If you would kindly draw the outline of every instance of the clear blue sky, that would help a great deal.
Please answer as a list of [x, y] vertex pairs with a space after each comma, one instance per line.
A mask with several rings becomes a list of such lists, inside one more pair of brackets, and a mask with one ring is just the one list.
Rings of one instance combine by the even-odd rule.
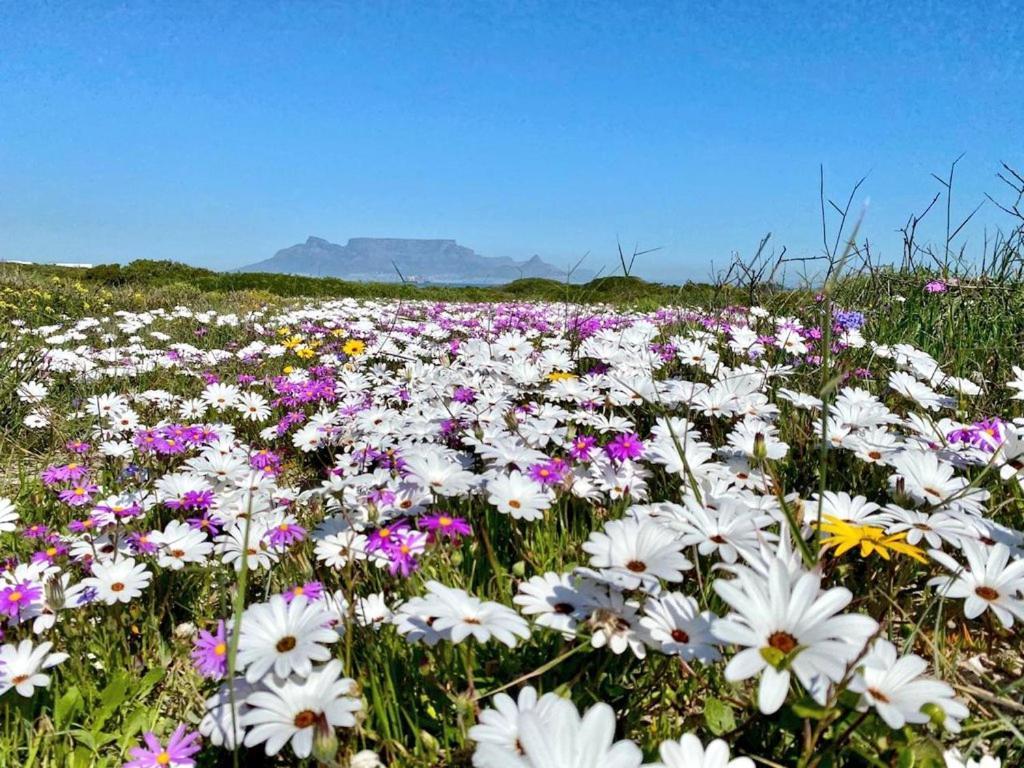
[[[798, 255], [820, 249], [817, 190], [819, 162], [832, 192], [842, 198], [857, 177], [869, 175], [859, 200], [870, 197], [865, 230], [885, 254], [898, 253], [897, 227], [938, 188], [929, 172], [943, 170], [961, 152], [959, 203], [965, 212], [988, 191], [997, 192], [1000, 160], [1024, 167], [1024, 17], [1019, 2], [599, 3], [263, 2], [44, 2], [0, 0], [0, 258], [95, 262], [166, 257], [225, 269], [255, 261], [313, 234], [341, 242], [352, 236], [452, 237], [486, 255], [526, 257], [534, 253], [561, 265], [589, 251], [591, 269], [611, 261], [616, 241], [663, 249], [643, 259], [640, 272], [657, 279], [703, 278], [733, 250], [749, 252], [767, 230]], [[1000, 220], [990, 205], [969, 232], [974, 241]]]

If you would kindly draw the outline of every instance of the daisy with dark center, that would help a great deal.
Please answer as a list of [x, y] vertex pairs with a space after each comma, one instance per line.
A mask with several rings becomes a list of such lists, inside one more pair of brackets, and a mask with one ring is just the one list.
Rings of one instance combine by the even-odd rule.
[[673, 582], [682, 581], [682, 572], [694, 566], [682, 553], [682, 545], [676, 535], [664, 526], [649, 519], [640, 521], [627, 518], [606, 523], [603, 531], [592, 532], [588, 541], [583, 544], [583, 550], [590, 554], [590, 564], [595, 571], [582, 569], [586, 575], [607, 581], [622, 589], [635, 589], [656, 590], [660, 579]]
[[657, 598], [648, 598], [644, 604], [644, 615], [640, 620], [641, 625], [648, 631], [652, 640], [660, 645], [660, 650], [666, 654], [677, 655], [688, 661], [695, 660], [707, 663], [720, 658], [716, 640], [711, 631], [711, 622], [717, 617], [709, 611], [701, 612], [695, 599], [680, 593], [669, 593]]
[[887, 640], [878, 639], [859, 664], [857, 673], [849, 686], [852, 691], [862, 693], [858, 708], [864, 711], [872, 706], [890, 728], [899, 729], [908, 724], [926, 724], [932, 717], [924, 710], [928, 704], [939, 706], [946, 715], [946, 728], [955, 732], [959, 730], [958, 721], [968, 714], [967, 708], [954, 698], [954, 691], [948, 684], [925, 675], [928, 665], [925, 660], [914, 654], [899, 657], [896, 647]]
[[760, 674], [758, 705], [763, 714], [772, 714], [781, 707], [789, 691], [791, 674], [795, 674], [807, 692], [820, 704], [825, 703], [831, 684], [843, 678], [848, 663], [857, 657], [867, 640], [877, 629], [877, 623], [868, 616], [838, 613], [852, 601], [852, 593], [841, 587], [821, 591], [821, 575], [798, 571], [794, 573], [777, 559], [770, 566], [766, 577], [744, 566], [733, 566], [734, 580], [717, 579], [712, 587], [734, 612], [712, 623], [712, 633], [721, 641], [743, 647], [729, 662], [725, 670], [725, 678], [734, 683]]
[[243, 743], [249, 747], [263, 744], [266, 755], [276, 755], [288, 742], [298, 759], [308, 758], [313, 750], [314, 736], [318, 730], [329, 734], [339, 727], [353, 727], [356, 723], [354, 713], [361, 708], [360, 699], [354, 695], [356, 684], [352, 679], [341, 677], [342, 665], [337, 659], [330, 662], [314, 671], [303, 681], [292, 677], [269, 677], [263, 681], [263, 686], [246, 697], [247, 710], [239, 719], [239, 725], [248, 729]]
[[241, 618], [238, 652], [239, 667], [246, 669], [246, 680], [255, 683], [271, 671], [279, 677], [285, 678], [292, 674], [303, 678], [311, 672], [313, 662], [324, 662], [331, 658], [331, 650], [325, 646], [338, 641], [338, 634], [329, 626], [332, 621], [332, 614], [319, 603], [310, 602], [306, 596], [295, 597], [290, 603], [282, 595], [275, 595], [266, 603], [258, 603], [248, 607]]
[[533, 577], [519, 585], [517, 594], [513, 598], [513, 602], [520, 607], [520, 611], [527, 616], [532, 616], [536, 624], [561, 632], [568, 637], [574, 637], [578, 623], [588, 618], [595, 601], [593, 584], [589, 581], [577, 578], [567, 573], [548, 572]]
[[940, 594], [947, 597], [964, 600], [964, 615], [969, 619], [976, 618], [986, 611], [991, 610], [1006, 628], [1012, 627], [1015, 619], [1024, 622], [1024, 599], [1020, 599], [1024, 591], [1024, 559], [1011, 560], [1011, 550], [1003, 543], [987, 546], [966, 537], [961, 543], [962, 551], [967, 560], [967, 565], [963, 566], [947, 553], [932, 549], [929, 555], [954, 575], [934, 577], [929, 583], [937, 587]]

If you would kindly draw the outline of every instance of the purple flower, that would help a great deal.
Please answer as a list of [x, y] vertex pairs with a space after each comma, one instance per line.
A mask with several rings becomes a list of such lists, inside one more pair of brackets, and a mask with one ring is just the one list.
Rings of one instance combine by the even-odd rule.
[[58, 543], [51, 543], [51, 545], [44, 550], [34, 552], [31, 559], [33, 563], [39, 563], [52, 564], [57, 557], [67, 554], [68, 549], [65, 545]]
[[25, 528], [21, 534], [26, 538], [44, 538], [49, 531], [48, 527], [44, 524], [40, 523], [36, 523]]
[[98, 596], [98, 588], [91, 586], [84, 588], [79, 592], [75, 603], [79, 606], [83, 606], [96, 600]]
[[644, 452], [644, 447], [642, 442], [638, 436], [632, 433], [622, 434], [617, 436], [605, 446], [605, 450], [610, 457], [614, 460], [622, 462], [628, 459], [635, 459], [641, 457]]
[[926, 292], [934, 294], [937, 293], [945, 293], [948, 287], [946, 283], [940, 280], [934, 280], [925, 284], [924, 289]]
[[215, 632], [211, 633], [205, 630], [201, 630], [191, 652], [191, 656], [194, 666], [199, 674], [205, 678], [217, 680], [221, 679], [226, 675], [228, 659], [227, 655], [228, 643], [225, 621], [219, 620]]
[[300, 596], [304, 596], [313, 601], [320, 599], [323, 595], [323, 586], [321, 582], [317, 581], [311, 581], [304, 584], [292, 586], [282, 594], [287, 604], [290, 603], [296, 598]]
[[52, 465], [46, 468], [41, 474], [41, 478], [46, 485], [50, 486], [67, 481], [75, 481], [81, 479], [86, 475], [88, 468], [81, 464], [75, 463], [70, 463], [66, 465]]
[[551, 486], [560, 484], [564, 479], [568, 471], [568, 467], [562, 459], [555, 458], [546, 462], [532, 465], [529, 469], [529, 474], [531, 478], [545, 486]]
[[98, 491], [98, 487], [94, 484], [86, 482], [80, 482], [69, 488], [60, 491], [58, 495], [59, 499], [70, 506], [76, 507], [85, 505], [91, 502], [92, 495]]
[[973, 423], [971, 426], [951, 431], [946, 438], [951, 442], [967, 443], [988, 453], [993, 453], [1006, 439], [1003, 424], [998, 417], [988, 419]]
[[21, 582], [14, 585], [0, 589], [0, 613], [16, 620], [22, 611], [34, 601], [41, 599], [43, 590], [30, 582]]
[[471, 389], [467, 387], [457, 387], [454, 392], [452, 398], [455, 402], [466, 403], [466, 404], [473, 403], [476, 399], [476, 393]]
[[855, 330], [863, 327], [866, 321], [865, 316], [860, 312], [852, 310], [839, 310], [833, 314], [833, 321], [835, 330], [842, 332], [843, 331]]
[[588, 435], [580, 435], [574, 439], [569, 452], [571, 457], [577, 461], [585, 462], [591, 460], [591, 453], [596, 443], [596, 438]]
[[380, 550], [385, 550], [393, 546], [397, 539], [403, 534], [409, 530], [410, 526], [408, 522], [403, 520], [399, 520], [392, 524], [381, 527], [376, 530], [369, 535], [366, 548], [368, 552]]
[[189, 526], [194, 529], [203, 531], [212, 536], [215, 536], [220, 533], [222, 523], [219, 519], [212, 515], [209, 510], [203, 510], [201, 517], [188, 518], [186, 521]]
[[385, 550], [390, 560], [389, 570], [392, 575], [399, 575], [406, 577], [419, 568], [417, 556], [425, 550], [428, 534], [415, 531], [407, 531], [397, 536], [394, 544]]
[[266, 449], [261, 449], [250, 455], [250, 465], [255, 468], [268, 472], [275, 472], [280, 469], [281, 459], [278, 455]]
[[156, 553], [158, 549], [157, 545], [149, 540], [149, 534], [139, 532], [135, 532], [128, 535], [125, 540], [130, 549], [136, 554], [141, 554], [150, 555]]
[[74, 439], [74, 440], [69, 441], [65, 444], [65, 448], [69, 451], [74, 453], [81, 454], [87, 453], [90, 449], [90, 444], [81, 440]]
[[134, 759], [124, 764], [123, 768], [193, 768], [195, 761], [190, 757], [200, 751], [199, 732], [186, 732], [186, 724], [180, 724], [171, 735], [165, 748], [153, 732], [145, 732], [143, 737], [146, 747], [133, 747], [129, 752]]
[[285, 548], [304, 539], [306, 534], [306, 530], [295, 523], [285, 521], [270, 529], [266, 534], [266, 536], [272, 546]]
[[86, 533], [102, 526], [101, 520], [93, 516], [80, 520], [71, 520], [68, 525], [69, 530], [75, 533]]
[[465, 519], [452, 516], [444, 512], [419, 518], [419, 527], [428, 530], [435, 537], [446, 537], [458, 541], [461, 536], [472, 536], [472, 528]]

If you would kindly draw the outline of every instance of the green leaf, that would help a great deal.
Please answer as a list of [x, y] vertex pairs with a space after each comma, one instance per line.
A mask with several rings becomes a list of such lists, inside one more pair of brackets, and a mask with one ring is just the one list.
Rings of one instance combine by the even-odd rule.
[[84, 702], [80, 690], [76, 687], [71, 687], [64, 692], [56, 701], [54, 707], [54, 723], [57, 730], [64, 730], [69, 726], [77, 713], [81, 708]]
[[724, 702], [719, 699], [711, 697], [705, 701], [704, 712], [705, 721], [712, 734], [719, 736], [735, 729], [736, 725], [735, 717], [731, 708]]
[[897, 762], [897, 768], [914, 768], [916, 761], [916, 757], [913, 750], [908, 748], [905, 748], [900, 750]]

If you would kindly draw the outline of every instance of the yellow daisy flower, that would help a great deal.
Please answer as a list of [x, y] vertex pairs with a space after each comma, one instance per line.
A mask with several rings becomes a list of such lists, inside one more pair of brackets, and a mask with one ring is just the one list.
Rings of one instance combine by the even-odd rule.
[[365, 350], [365, 342], [357, 339], [350, 339], [342, 346], [342, 351], [347, 355], [351, 357], [361, 355]]
[[892, 552], [902, 554], [924, 563], [928, 562], [924, 550], [905, 542], [906, 532], [886, 536], [884, 529], [868, 525], [860, 525], [839, 519], [827, 514], [820, 526], [821, 531], [833, 535], [821, 542], [823, 549], [834, 548], [834, 555], [838, 557], [859, 546], [861, 557], [865, 558], [876, 553], [885, 560], [889, 560]]

